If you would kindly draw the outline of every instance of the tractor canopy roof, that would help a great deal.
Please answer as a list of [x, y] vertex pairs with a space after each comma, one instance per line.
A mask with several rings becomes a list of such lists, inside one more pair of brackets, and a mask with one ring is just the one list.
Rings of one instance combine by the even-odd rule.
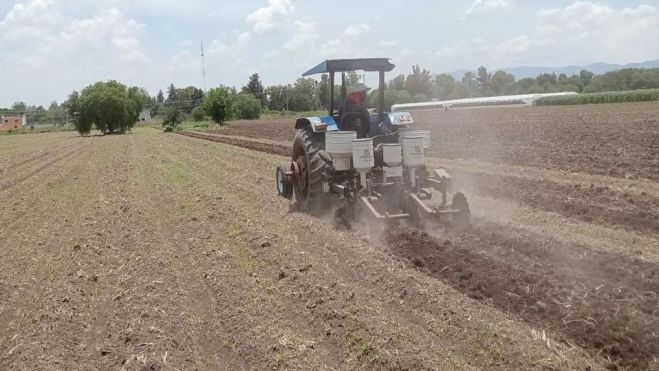
[[378, 71], [391, 72], [396, 66], [390, 62], [388, 58], [364, 58], [362, 59], [352, 59], [326, 60], [303, 74], [303, 76], [308, 76], [317, 74], [338, 72], [359, 71], [373, 72]]

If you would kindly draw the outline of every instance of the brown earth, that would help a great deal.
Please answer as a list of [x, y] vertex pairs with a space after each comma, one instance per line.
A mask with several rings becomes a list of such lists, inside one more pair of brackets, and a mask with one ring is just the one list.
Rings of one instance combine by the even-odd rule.
[[[0, 138], [4, 188], [0, 190], [0, 252], [0, 369], [357, 369], [599, 369], [608, 363], [585, 346], [588, 352], [560, 341], [544, 322], [529, 323], [524, 317], [466, 297], [431, 274], [413, 269], [358, 232], [340, 231], [311, 217], [289, 211], [288, 203], [274, 195], [271, 172], [282, 157], [141, 128], [132, 135], [82, 138], [66, 133], [34, 135], [18, 144], [13, 137]], [[639, 362], [623, 364], [657, 366], [634, 347]], [[622, 364], [631, 356], [611, 360]], [[33, 152], [35, 158], [21, 162]], [[37, 155], [38, 148], [50, 149]]]
[[420, 128], [432, 130], [435, 138], [432, 154], [440, 158], [460, 158], [578, 172], [586, 172], [626, 178], [646, 178], [659, 181], [659, 102], [572, 106], [537, 107], [413, 112]]
[[[485, 221], [480, 221], [474, 228], [457, 233], [441, 230], [434, 232], [445, 242], [438, 242], [426, 235], [413, 232], [405, 232], [389, 236], [388, 243], [393, 254], [410, 260], [412, 266], [416, 266], [476, 299], [515, 315], [533, 325], [541, 323], [543, 328], [568, 344], [573, 344], [605, 356], [611, 368], [645, 369], [655, 361], [654, 355], [659, 349], [657, 320], [659, 269], [655, 263], [648, 263], [638, 259], [588, 249], [576, 243], [565, 244], [546, 237], [515, 232]], [[594, 207], [593, 214], [612, 215], [602, 202], [600, 211]], [[606, 190], [586, 190], [605, 198]]]
[[[547, 165], [536, 161], [542, 157], [556, 166], [549, 164], [547, 169], [558, 169], [567, 173], [578, 169], [584, 174], [608, 173], [596, 169], [597, 163], [604, 163], [611, 154], [605, 153], [565, 157], [556, 148], [571, 148], [567, 152], [575, 152], [577, 147], [597, 142], [599, 134], [603, 143], [599, 148], [604, 152], [613, 136], [617, 140], [616, 144], [622, 152], [638, 154], [637, 162], [621, 168], [625, 174], [641, 174], [650, 177], [644, 182], [653, 182], [653, 173], [659, 171], [659, 123], [652, 117], [658, 117], [659, 103], [641, 103], [567, 107], [499, 108], [447, 111], [420, 111], [413, 114], [421, 127], [434, 129], [435, 145], [429, 156], [443, 156], [439, 162], [456, 157], [495, 161], [497, 165], [513, 161], [514, 166]], [[461, 187], [479, 195], [518, 202], [528, 206], [588, 222], [593, 222], [654, 235], [659, 235], [659, 192], [623, 190], [612, 188], [610, 184], [600, 179], [564, 184], [548, 175], [542, 179], [532, 180], [514, 176], [485, 174], [448, 163], [446, 167], [455, 176]], [[278, 119], [261, 123], [252, 121], [236, 121], [228, 128], [211, 132], [214, 136], [209, 139], [274, 154], [289, 155], [290, 141], [294, 135], [293, 125], [290, 119]], [[461, 131], [460, 120], [464, 120], [465, 133], [462, 139], [457, 138]], [[574, 167], [577, 162], [586, 162], [590, 158], [592, 166]], [[468, 139], [478, 142], [477, 146], [468, 146], [463, 142]], [[537, 138], [547, 138], [543, 145], [536, 145]], [[580, 142], [574, 141], [574, 130], [579, 132]], [[595, 130], [593, 122], [608, 129]], [[567, 140], [561, 141], [560, 136], [565, 132]], [[201, 136], [208, 134], [192, 133], [186, 135]], [[496, 152], [498, 157], [484, 156]], [[653, 159], [649, 163], [642, 158]]]
[[[460, 187], [481, 198], [496, 200], [492, 205], [507, 203], [518, 205], [532, 218], [535, 209], [550, 223], [539, 228], [531, 223], [512, 226], [497, 210], [481, 210], [473, 227], [459, 232], [442, 229], [432, 230], [430, 234], [404, 230], [388, 238], [389, 250], [394, 256], [408, 260], [412, 266], [472, 297], [530, 324], [547, 330], [550, 336], [603, 357], [612, 369], [655, 369], [659, 352], [658, 302], [659, 196], [657, 192], [659, 136], [658, 103], [642, 103], [575, 107], [499, 108], [476, 110], [414, 112], [419, 126], [434, 131], [435, 144], [430, 154], [443, 159]], [[287, 155], [286, 146], [294, 136], [293, 123], [279, 120], [265, 123], [239, 122], [217, 133], [241, 137], [239, 145], [264, 152]], [[611, 238], [617, 234], [624, 235], [625, 244], [619, 245]], [[574, 228], [551, 226], [553, 222], [562, 224], [575, 221]]]
[[576, 218], [586, 222], [595, 222], [605, 225], [614, 225], [632, 231], [637, 231], [645, 234], [659, 236], [659, 198], [653, 197], [647, 194], [632, 194], [628, 192], [618, 192], [605, 185], [586, 184], [578, 183], [567, 185], [545, 180], [533, 180], [502, 175], [482, 174], [464, 171], [449, 167], [449, 172], [459, 180], [461, 188], [482, 196], [514, 201], [536, 209], [544, 210], [560, 214], [569, 218]]
[[[466, 159], [580, 172], [586, 172], [626, 178], [641, 177], [659, 181], [659, 102], [636, 103], [543, 107], [514, 107], [478, 109], [413, 111], [413, 115], [419, 128], [433, 131], [434, 144], [431, 155], [444, 159]], [[241, 121], [233, 123], [230, 128], [221, 131], [226, 134], [291, 142], [294, 135], [294, 119], [278, 119], [265, 122]]]
[[408, 259], [411, 265], [438, 278], [471, 297], [515, 315], [528, 323], [546, 329], [550, 335], [567, 343], [581, 346], [605, 357], [611, 369], [648, 369], [659, 351], [657, 316], [659, 312], [659, 302], [656, 295], [659, 289], [659, 269], [657, 265], [624, 258], [611, 254], [589, 251], [578, 246], [563, 245], [543, 236], [512, 235], [507, 231], [502, 231], [500, 227], [480, 223], [477, 227], [457, 233], [441, 230], [433, 232], [433, 237], [418, 231], [404, 231], [390, 236], [388, 241], [392, 254]]

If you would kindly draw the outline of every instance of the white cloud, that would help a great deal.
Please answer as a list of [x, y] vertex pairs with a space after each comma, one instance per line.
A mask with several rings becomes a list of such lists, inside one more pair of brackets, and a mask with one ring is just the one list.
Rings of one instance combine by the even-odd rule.
[[507, 0], [474, 0], [470, 7], [466, 10], [464, 15], [468, 16], [479, 13], [479, 14], [486, 13], [493, 10], [502, 9], [506, 9], [511, 7], [511, 3]]
[[228, 46], [221, 41], [219, 40], [213, 40], [209, 46], [208, 51], [208, 53], [213, 54], [219, 54], [225, 52], [228, 48]]
[[295, 29], [293, 37], [286, 43], [284, 45], [285, 48], [292, 50], [298, 50], [311, 49], [314, 45], [318, 37], [316, 26], [316, 22], [309, 22], [295, 21]]
[[[114, 2], [102, 2], [89, 14], [77, 18], [64, 16], [61, 3], [49, 0], [25, 0], [15, 4], [0, 22], [0, 51], [0, 64], [4, 70], [12, 72], [0, 74], [0, 86], [15, 86], [15, 90], [0, 97], [3, 101], [14, 100], [39, 101], [44, 102], [64, 95], [99, 80], [116, 79], [137, 83], [144, 71], [150, 71], [151, 62], [143, 48], [141, 39], [145, 26], [132, 19]], [[14, 76], [21, 76], [19, 81]]]
[[23, 42], [27, 38], [48, 38], [52, 36], [49, 31], [53, 27], [60, 22], [61, 16], [58, 12], [52, 9], [53, 0], [29, 0], [22, 2], [16, 3], [9, 11], [0, 23], [0, 41], [7, 42]]
[[294, 12], [294, 8], [290, 1], [291, 0], [268, 0], [268, 6], [259, 9], [248, 15], [246, 19], [252, 26], [252, 31], [259, 33], [268, 31], [280, 24], [288, 21]]
[[370, 26], [366, 24], [360, 24], [358, 25], [349, 25], [336, 37], [328, 41], [321, 46], [322, 52], [329, 57], [334, 58], [354, 58], [355, 55], [362, 54], [364, 49], [362, 46], [360, 53], [356, 50], [356, 42], [364, 35], [370, 31]]
[[241, 46], [246, 44], [251, 40], [251, 36], [253, 36], [248, 32], [242, 32], [238, 35], [237, 40], [237, 44]]
[[127, 18], [121, 10], [113, 7], [102, 11], [98, 14], [90, 18], [73, 20], [66, 29], [61, 32], [61, 40], [71, 46], [75, 46], [75, 50], [104, 54], [109, 51], [118, 59], [123, 61], [148, 62], [149, 59], [142, 49], [140, 38], [145, 26], [131, 19]]
[[535, 52], [548, 58], [552, 49], [570, 58], [580, 54], [581, 58], [587, 57], [590, 61], [603, 61], [624, 63], [631, 60], [641, 61], [656, 58], [656, 48], [651, 47], [659, 38], [659, 10], [655, 7], [648, 5], [640, 5], [636, 7], [622, 8], [615, 8], [602, 2], [577, 1], [565, 7], [539, 11], [536, 28], [529, 40], [530, 46]]
[[472, 68], [481, 65], [496, 67], [507, 67], [519, 65], [556, 65], [585, 64], [601, 61], [613, 63], [628, 63], [632, 61], [643, 61], [657, 58], [657, 49], [652, 47], [659, 38], [659, 9], [649, 5], [626, 8], [616, 8], [605, 3], [588, 1], [577, 1], [564, 7], [541, 10], [537, 12], [535, 25], [529, 32], [501, 40], [477, 38], [469, 41], [462, 41], [442, 47], [435, 54], [441, 58], [446, 65], [446, 69]]
[[398, 41], [394, 40], [381, 40], [378, 44], [378, 46], [383, 47], [393, 47], [398, 45]]

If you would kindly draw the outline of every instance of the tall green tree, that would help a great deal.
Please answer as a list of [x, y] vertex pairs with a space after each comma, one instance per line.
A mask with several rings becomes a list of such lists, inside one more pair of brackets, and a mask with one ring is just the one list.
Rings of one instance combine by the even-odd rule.
[[456, 98], [455, 94], [457, 93], [457, 84], [455, 80], [451, 75], [447, 74], [441, 74], [436, 76], [432, 82], [433, 90], [433, 96], [441, 100], [445, 100], [452, 99]]
[[406, 77], [404, 74], [400, 74], [397, 76], [389, 82], [388, 87], [389, 89], [396, 90], [404, 90], [405, 88]]
[[81, 94], [79, 100], [79, 116], [76, 122], [76, 129], [83, 135], [88, 134], [94, 126], [104, 134], [111, 133], [124, 133], [134, 126], [139, 116], [139, 104], [137, 94], [134, 92], [138, 90], [132, 89], [134, 93], [129, 93], [129, 89], [124, 85], [116, 81], [108, 81], [106, 82], [99, 82], [84, 89]]
[[318, 84], [316, 80], [309, 78], [299, 78], [291, 89], [289, 99], [289, 106], [292, 111], [300, 112], [307, 111], [311, 111], [320, 109], [320, 102]]
[[189, 86], [182, 89], [177, 89], [176, 95], [177, 99], [175, 102], [176, 105], [180, 107], [183, 112], [187, 114], [191, 114], [194, 108], [201, 105], [204, 97], [204, 93], [202, 89], [193, 86]]
[[469, 71], [464, 74], [461, 82], [464, 90], [464, 94], [463, 97], [474, 97], [478, 95], [478, 83], [476, 73]]
[[179, 100], [178, 90], [174, 85], [173, 83], [168, 87], [167, 92], [167, 102], [175, 102]]
[[495, 72], [491, 79], [489, 84], [490, 90], [493, 95], [506, 95], [514, 93], [514, 76], [504, 71], [499, 70]]
[[24, 102], [16, 102], [12, 105], [11, 109], [16, 112], [20, 112], [23, 113], [27, 112], [28, 107], [26, 103]]
[[135, 102], [138, 115], [145, 109], [149, 103], [150, 99], [148, 92], [143, 88], [133, 87], [127, 88], [127, 93], [130, 99], [131, 99]]
[[431, 72], [429, 70], [423, 69], [418, 65], [414, 65], [412, 69], [412, 73], [408, 75], [405, 81], [405, 89], [413, 96], [423, 94], [427, 96], [432, 94]]
[[489, 87], [490, 85], [491, 75], [484, 66], [480, 66], [478, 70], [477, 75], [478, 86], [480, 90], [481, 95], [483, 96], [487, 96], [488, 94]]
[[68, 112], [69, 116], [75, 118], [76, 116], [79, 112], [79, 100], [80, 96], [79, 92], [75, 91], [73, 91], [68, 97], [68, 99], [62, 104]]
[[226, 121], [230, 119], [232, 113], [233, 95], [231, 91], [224, 87], [219, 87], [210, 90], [204, 99], [202, 106], [206, 115], [210, 117], [216, 123], [223, 125]]
[[264, 87], [261, 81], [258, 73], [253, 73], [249, 78], [247, 85], [240, 90], [244, 93], [248, 93], [253, 95], [260, 103], [263, 107], [267, 105], [267, 98]]
[[183, 122], [184, 118], [182, 113], [180, 109], [175, 105], [166, 109], [162, 125], [165, 129], [166, 132], [176, 131], [179, 125], [179, 124]]
[[260, 118], [262, 109], [261, 104], [255, 96], [250, 93], [245, 93], [239, 94], [234, 98], [233, 108], [235, 117], [239, 119], [252, 120]]
[[291, 85], [278, 85], [276, 86], [271, 86], [267, 88], [267, 93], [269, 97], [268, 108], [275, 111], [281, 111], [288, 110], [289, 106], [289, 99], [291, 89]]
[[581, 70], [580, 73], [580, 80], [584, 87], [588, 86], [594, 77], [594, 73], [587, 70]]

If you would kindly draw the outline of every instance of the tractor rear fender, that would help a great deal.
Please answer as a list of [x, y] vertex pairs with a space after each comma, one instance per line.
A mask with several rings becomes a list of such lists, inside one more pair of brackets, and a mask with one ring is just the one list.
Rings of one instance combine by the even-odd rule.
[[412, 115], [408, 112], [390, 112], [384, 113], [384, 121], [381, 121], [380, 114], [376, 112], [371, 115], [369, 136], [373, 137], [390, 133], [397, 132], [401, 128], [410, 128], [415, 123]]
[[395, 127], [398, 126], [409, 127], [415, 123], [411, 113], [407, 112], [394, 112], [390, 113], [386, 113], [385, 119], [387, 123]]
[[322, 117], [313, 117], [301, 118], [297, 119], [295, 126], [296, 130], [302, 129], [307, 127], [311, 127], [314, 133], [319, 133], [331, 131], [338, 131], [339, 129], [333, 117], [329, 116]]

